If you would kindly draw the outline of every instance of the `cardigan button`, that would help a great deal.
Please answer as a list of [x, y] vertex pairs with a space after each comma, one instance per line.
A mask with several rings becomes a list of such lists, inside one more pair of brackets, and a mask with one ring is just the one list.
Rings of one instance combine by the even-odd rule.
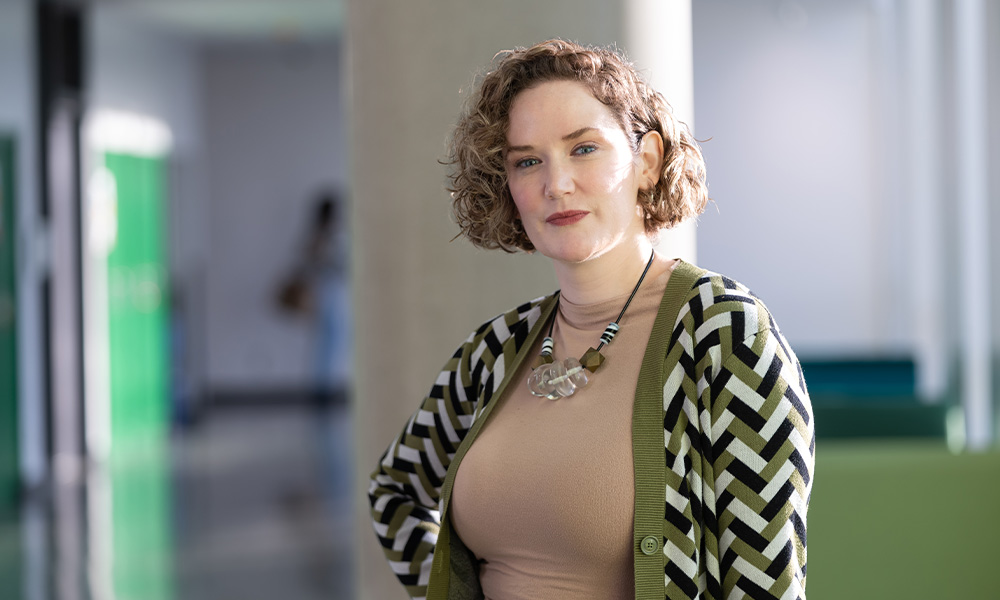
[[647, 536], [641, 540], [640, 547], [641, 551], [646, 555], [654, 555], [658, 551], [660, 542], [658, 537], [652, 536]]

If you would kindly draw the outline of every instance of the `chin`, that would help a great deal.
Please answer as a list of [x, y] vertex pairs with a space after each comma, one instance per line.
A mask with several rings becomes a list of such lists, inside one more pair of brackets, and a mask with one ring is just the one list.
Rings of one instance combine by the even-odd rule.
[[542, 235], [538, 243], [532, 240], [536, 252], [541, 254], [552, 260], [570, 264], [580, 264], [599, 257], [611, 251], [621, 243], [621, 239], [609, 238], [609, 236], [595, 235], [582, 231], [567, 235]]
[[570, 248], [563, 247], [555, 248], [546, 248], [544, 247], [540, 249], [536, 246], [537, 251], [550, 259], [571, 264], [582, 263], [602, 254], [593, 248], [578, 248], [580, 247]]

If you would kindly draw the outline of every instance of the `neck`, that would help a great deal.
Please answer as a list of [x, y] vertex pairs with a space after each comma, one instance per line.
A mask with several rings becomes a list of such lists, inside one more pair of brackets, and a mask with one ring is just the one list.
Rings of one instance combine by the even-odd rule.
[[555, 270], [563, 298], [577, 304], [589, 304], [603, 301], [631, 292], [635, 287], [650, 257], [652, 250], [652, 244], [644, 235], [634, 244], [624, 245], [593, 259], [578, 263], [554, 262]]

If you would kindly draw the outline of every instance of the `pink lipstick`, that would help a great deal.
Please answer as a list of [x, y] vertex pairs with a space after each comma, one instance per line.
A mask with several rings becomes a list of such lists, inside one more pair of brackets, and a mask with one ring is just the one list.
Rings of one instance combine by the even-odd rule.
[[572, 210], [570, 211], [559, 212], [553, 214], [546, 219], [546, 223], [558, 226], [566, 226], [576, 223], [590, 213], [587, 211]]

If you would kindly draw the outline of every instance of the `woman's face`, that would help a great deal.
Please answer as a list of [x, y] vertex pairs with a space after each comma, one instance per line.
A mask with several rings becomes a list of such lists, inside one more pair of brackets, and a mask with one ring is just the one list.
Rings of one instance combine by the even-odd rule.
[[609, 108], [596, 99], [583, 84], [571, 81], [549, 81], [522, 91], [513, 101], [507, 138], [508, 147], [505, 162], [510, 191], [529, 239], [538, 251], [554, 260], [569, 263], [580, 263], [633, 244], [645, 235], [642, 212], [637, 201], [640, 186], [657, 177], [657, 169], [647, 170], [643, 165], [646, 152], [634, 155], [628, 140]]

